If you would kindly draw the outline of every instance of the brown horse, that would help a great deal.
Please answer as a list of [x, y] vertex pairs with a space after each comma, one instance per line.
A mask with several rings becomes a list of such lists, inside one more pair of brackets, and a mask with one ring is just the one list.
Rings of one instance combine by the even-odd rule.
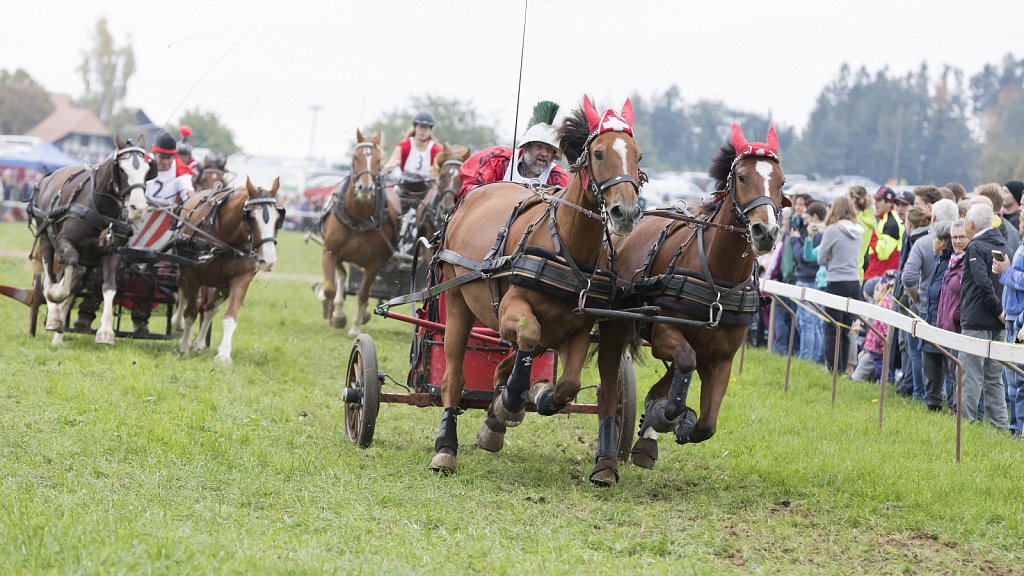
[[379, 131], [370, 139], [357, 130], [357, 140], [352, 161], [352, 173], [332, 191], [329, 203], [329, 211], [322, 223], [323, 251], [322, 261], [323, 283], [317, 297], [329, 304], [331, 326], [342, 329], [348, 322], [343, 308], [347, 275], [344, 263], [354, 264], [363, 268], [364, 274], [357, 294], [358, 310], [349, 334], [354, 336], [360, 333], [362, 327], [370, 318], [368, 303], [370, 288], [379, 271], [390, 259], [395, 249], [399, 204], [397, 195], [383, 186], [380, 179], [381, 157], [381, 135]]
[[[702, 442], [715, 433], [719, 409], [727, 388], [734, 355], [743, 341], [760, 300], [753, 270], [756, 256], [773, 250], [780, 207], [785, 203], [781, 191], [785, 180], [779, 164], [777, 135], [771, 126], [765, 143], [748, 143], [736, 124], [730, 141], [713, 161], [709, 173], [716, 181], [718, 193], [714, 202], [699, 209], [694, 218], [675, 219], [670, 211], [658, 211], [644, 217], [631, 236], [615, 241], [619, 277], [632, 283], [641, 305], [662, 307], [663, 315], [678, 319], [679, 323], [659, 322], [648, 325], [652, 356], [670, 364], [667, 372], [651, 389], [645, 401], [645, 413], [632, 454], [632, 463], [645, 468], [653, 467], [657, 458], [657, 433], [673, 430], [679, 444]], [[618, 373], [620, 359], [634, 332], [630, 322], [611, 321], [602, 326], [598, 362], [602, 382], [614, 381]], [[700, 416], [685, 404], [694, 369], [701, 379]], [[602, 419], [616, 412], [619, 399], [613, 395], [601, 395], [599, 411]]]
[[[553, 415], [576, 397], [595, 318], [578, 310], [584, 301], [591, 302], [591, 273], [580, 269], [597, 265], [602, 254], [602, 241], [612, 235], [629, 235], [641, 211], [637, 203], [640, 151], [632, 136], [633, 111], [628, 99], [619, 115], [610, 109], [601, 117], [585, 96], [583, 107], [565, 120], [559, 130], [562, 150], [567, 158], [577, 158], [574, 177], [565, 191], [550, 195], [536, 187], [528, 189], [510, 182], [489, 183], [472, 190], [462, 201], [451, 217], [438, 256], [443, 262], [443, 277], [449, 281], [463, 275], [477, 280], [448, 288], [445, 346], [446, 367], [441, 386], [444, 411], [430, 469], [453, 474], [456, 469], [458, 407], [464, 386], [463, 362], [470, 330], [476, 320], [499, 332], [501, 337], [516, 344], [517, 352], [498, 365], [494, 377], [496, 393], [487, 421], [478, 436], [478, 445], [492, 451], [501, 449], [506, 426], [517, 426], [523, 419], [526, 393], [542, 415]], [[556, 384], [541, 382], [531, 386], [529, 379], [533, 355], [548, 349], [556, 350], [563, 364], [563, 374]], [[568, 285], [552, 291], [541, 288], [547, 278], [542, 275], [536, 284], [513, 262], [539, 262], [569, 271]]]
[[198, 171], [193, 174], [193, 186], [195, 190], [208, 190], [229, 185], [230, 181], [226, 167], [227, 159], [222, 157], [211, 154], [204, 159]]
[[115, 337], [113, 327], [113, 301], [117, 290], [116, 279], [120, 258], [111, 248], [124, 245], [133, 232], [128, 220], [140, 220], [148, 205], [144, 194], [146, 177], [155, 173], [155, 162], [147, 161], [144, 136], [140, 134], [137, 146], [123, 140], [119, 134], [115, 138], [116, 150], [102, 163], [94, 168], [71, 167], [61, 168], [41, 179], [30, 205], [31, 219], [36, 228], [37, 243], [32, 253], [36, 274], [41, 274], [47, 306], [46, 329], [55, 330], [54, 344], [62, 343], [65, 318], [87, 267], [102, 265], [103, 321], [95, 337], [97, 343], [113, 344]]
[[[197, 261], [196, 266], [182, 266], [178, 273], [179, 305], [174, 324], [183, 326], [179, 349], [182, 355], [202, 350], [214, 316], [224, 299], [228, 305], [223, 318], [223, 336], [214, 361], [221, 363], [231, 363], [232, 341], [237, 324], [237, 316], [251, 282], [258, 271], [270, 271], [276, 263], [277, 233], [284, 221], [285, 209], [278, 202], [276, 196], [280, 179], [275, 179], [270, 190], [255, 187], [247, 177], [245, 186], [223, 190], [206, 190], [195, 194], [181, 205], [181, 223], [173, 243], [180, 255]], [[208, 312], [193, 341], [189, 341], [191, 330], [199, 311], [199, 292], [202, 287], [211, 287], [212, 301], [207, 303]]]
[[464, 161], [469, 157], [471, 152], [468, 147], [453, 145], [445, 143], [441, 152], [435, 158], [431, 172], [436, 176], [436, 184], [428, 194], [417, 211], [417, 221], [420, 236], [429, 239], [433, 237], [454, 209], [456, 195], [461, 187], [461, 177], [459, 169]]

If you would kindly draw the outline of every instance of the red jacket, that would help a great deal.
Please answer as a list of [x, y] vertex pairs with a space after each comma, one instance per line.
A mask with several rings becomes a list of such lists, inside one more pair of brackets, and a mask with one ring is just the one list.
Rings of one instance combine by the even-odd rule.
[[[512, 156], [512, 147], [496, 146], [483, 149], [468, 158], [461, 166], [460, 173], [462, 185], [456, 199], [457, 203], [472, 189], [481, 185], [503, 180]], [[559, 165], [555, 165], [551, 171], [546, 184], [552, 186], [567, 187], [570, 180], [569, 174]]]
[[[399, 145], [401, 153], [401, 162], [399, 167], [403, 169], [410, 153], [412, 144], [412, 137], [404, 139]], [[442, 147], [434, 141], [430, 151], [430, 162], [433, 163], [438, 153], [442, 152]]]

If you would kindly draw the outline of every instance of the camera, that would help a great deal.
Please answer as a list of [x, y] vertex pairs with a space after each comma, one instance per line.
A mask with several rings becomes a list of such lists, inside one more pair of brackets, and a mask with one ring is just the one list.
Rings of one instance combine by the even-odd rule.
[[796, 230], [803, 236], [807, 234], [807, 229], [805, 221], [801, 215], [796, 215], [792, 217], [790, 224], [791, 229]]

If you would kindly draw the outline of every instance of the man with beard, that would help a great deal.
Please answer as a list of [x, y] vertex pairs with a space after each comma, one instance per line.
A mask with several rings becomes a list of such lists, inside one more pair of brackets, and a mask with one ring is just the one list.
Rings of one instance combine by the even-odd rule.
[[460, 170], [462, 185], [456, 200], [458, 202], [472, 189], [491, 182], [508, 181], [527, 185], [534, 180], [539, 181], [542, 185], [564, 187], [568, 185], [570, 179], [568, 174], [558, 163], [558, 139], [552, 124], [558, 108], [554, 103], [542, 102], [534, 108], [534, 116], [520, 143], [518, 152], [513, 163], [513, 148], [498, 146], [482, 149], [468, 158], [463, 164]]

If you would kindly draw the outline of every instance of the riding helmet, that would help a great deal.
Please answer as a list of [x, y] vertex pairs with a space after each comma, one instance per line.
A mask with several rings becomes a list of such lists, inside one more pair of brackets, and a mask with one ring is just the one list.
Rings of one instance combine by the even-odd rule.
[[412, 121], [413, 125], [424, 125], [432, 127], [435, 125], [435, 119], [433, 115], [429, 112], [425, 111], [420, 111], [414, 116]]
[[161, 133], [155, 140], [152, 149], [154, 152], [171, 155], [176, 154], [177, 148], [175, 139], [170, 135], [166, 133]]

